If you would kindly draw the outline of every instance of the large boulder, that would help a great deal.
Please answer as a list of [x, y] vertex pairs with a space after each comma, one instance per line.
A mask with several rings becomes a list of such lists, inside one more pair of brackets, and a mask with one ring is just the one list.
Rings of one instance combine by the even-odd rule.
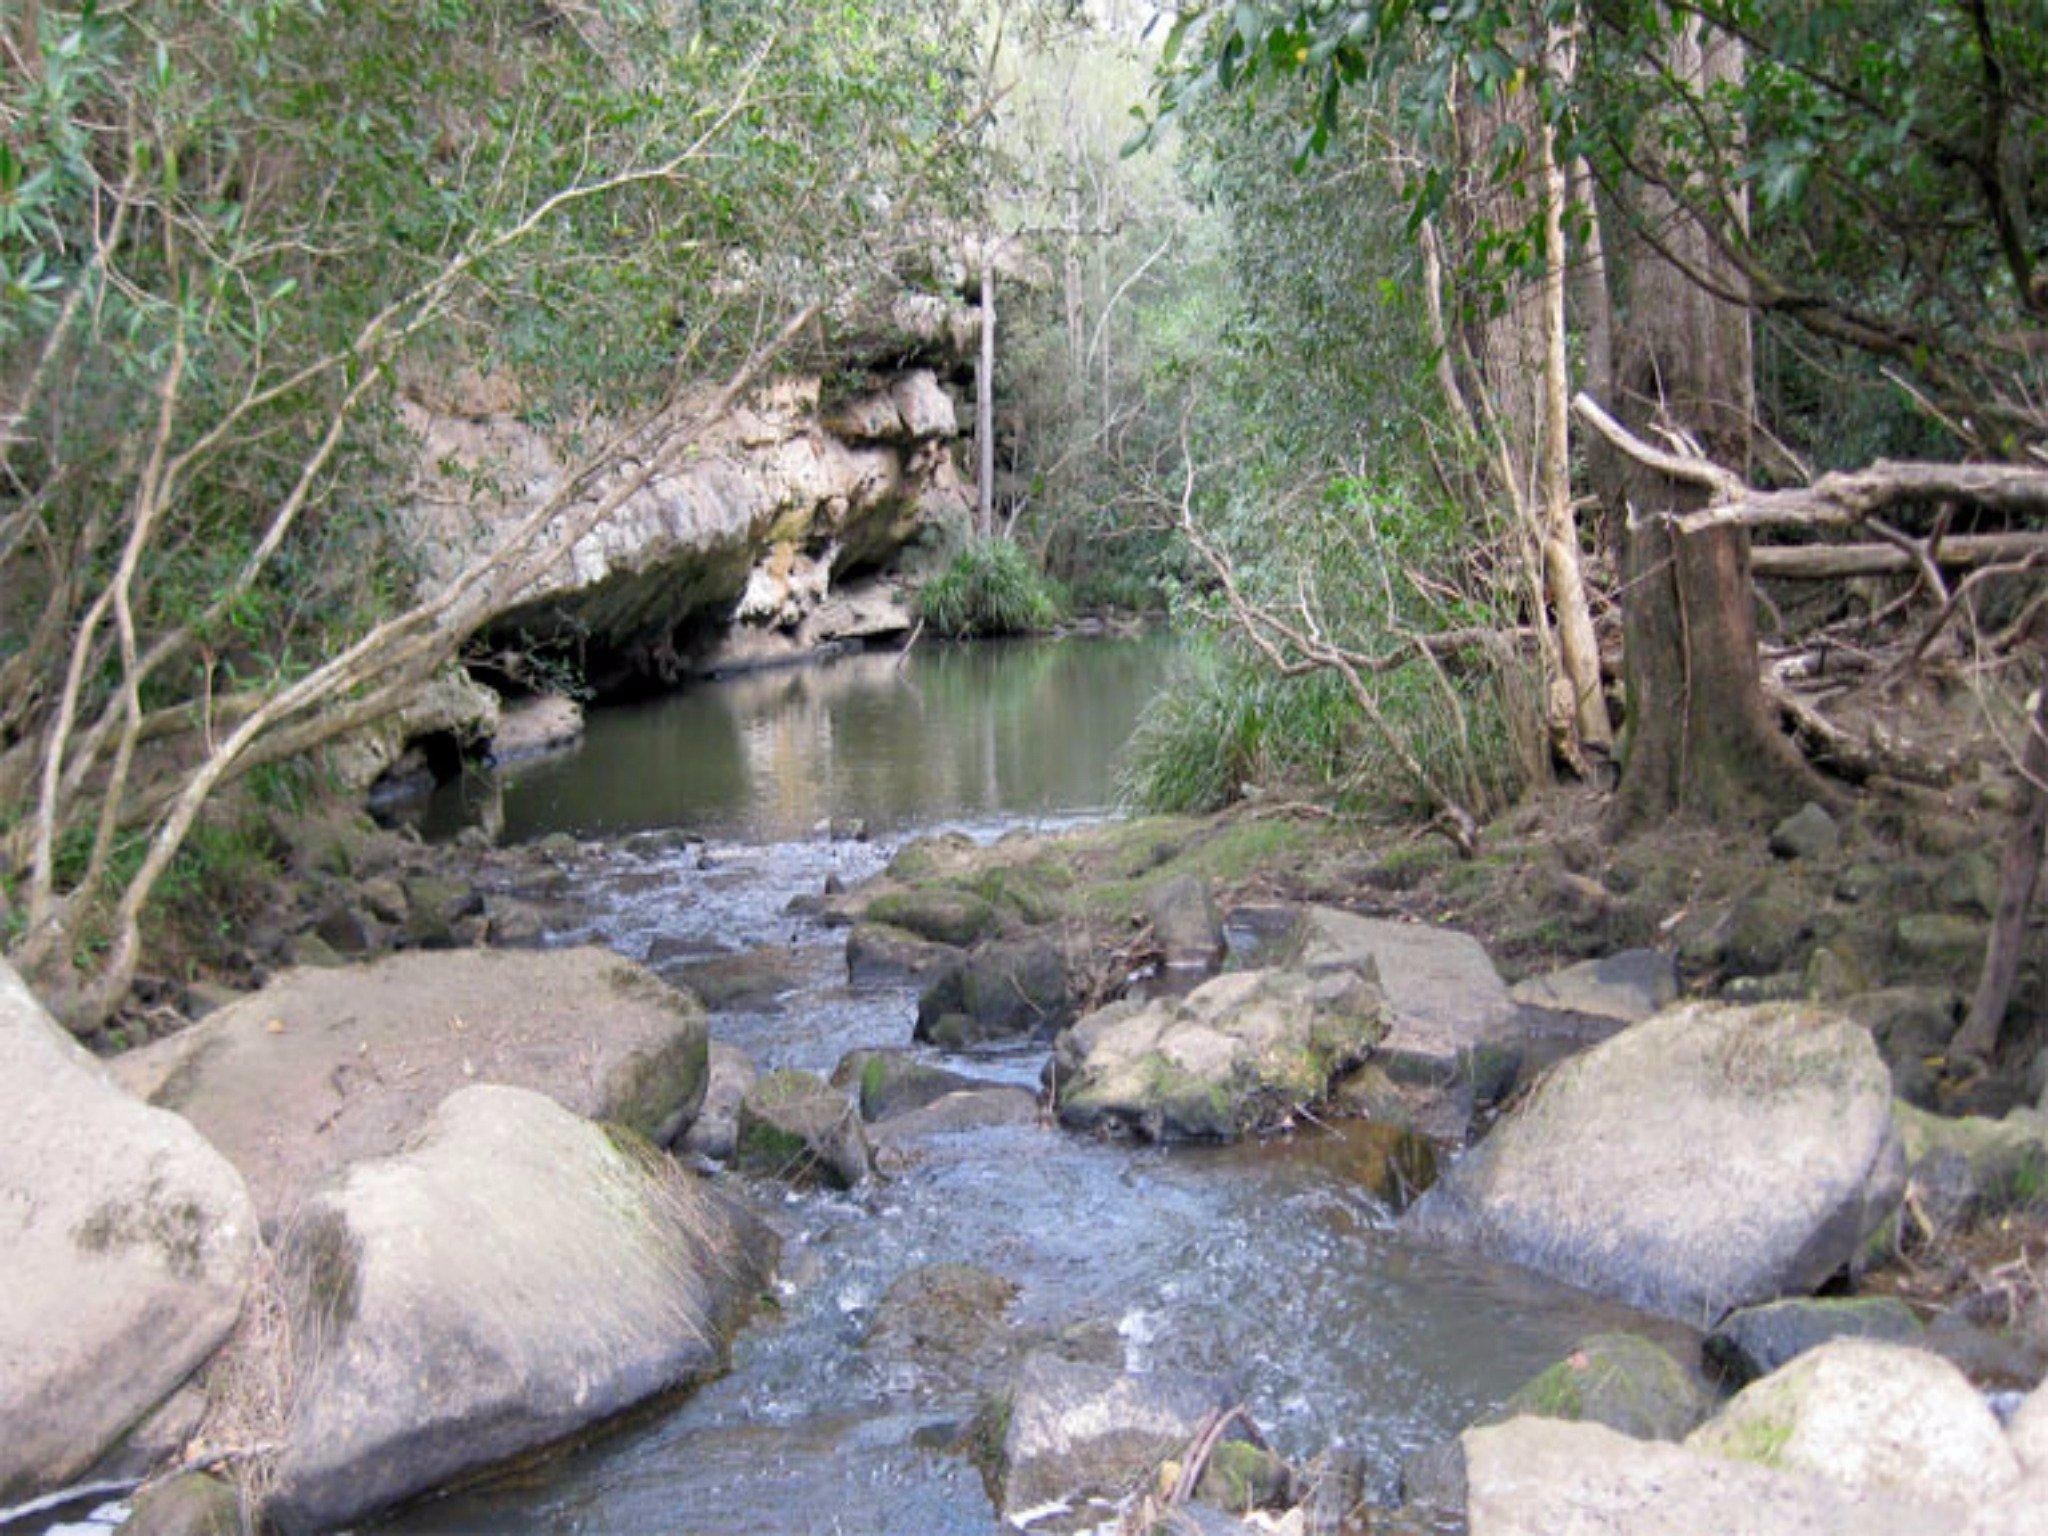
[[908, 888], [879, 895], [866, 905], [866, 921], [889, 926], [930, 942], [963, 948], [993, 934], [1000, 924], [993, 905], [974, 893], [942, 886]]
[[735, 952], [707, 957], [667, 968], [665, 976], [697, 998], [713, 1013], [745, 1012], [762, 1013], [779, 1011], [788, 997], [821, 972], [821, 951], [766, 945]]
[[1504, 982], [1483, 948], [1472, 936], [1453, 929], [1359, 917], [1333, 908], [1310, 906], [1300, 914], [1285, 951], [1291, 966], [1312, 973], [1332, 970], [1375, 975], [1386, 997], [1387, 1027], [1379, 1052], [1395, 1071], [1442, 1081], [1459, 1076], [1469, 1068], [1473, 1053], [1514, 1034], [1517, 1011]]
[[1892, 1119], [1889, 1076], [1866, 1031], [1824, 1010], [1796, 1003], [1745, 1008], [1687, 1004], [1667, 1011], [1564, 1063], [1407, 1214], [1411, 1230], [1476, 1246], [1551, 1276], [1696, 1324], [1739, 1306], [1810, 1291], [1856, 1258], [1866, 1236], [1892, 1211], [1903, 1187], [1903, 1161]]
[[265, 1221], [286, 1214], [321, 1178], [352, 1162], [396, 1152], [453, 1090], [475, 1082], [527, 1087], [548, 1095], [574, 1114], [618, 1123], [665, 1145], [695, 1116], [705, 1091], [708, 1037], [697, 1002], [608, 950], [581, 948], [544, 951], [480, 950], [400, 954], [360, 968], [294, 970], [183, 1033], [118, 1059], [114, 1074], [135, 1093], [188, 1118], [241, 1171]]
[[1817, 1474], [1847, 1488], [1900, 1498], [1973, 1507], [1988, 1502], [2020, 1482], [2020, 1464], [1990, 1408], [1959, 1370], [1935, 1354], [1867, 1339], [1842, 1338], [1820, 1346], [1746, 1388], [1686, 1442], [1689, 1448], [1709, 1454]]
[[1260, 969], [1218, 976], [1181, 999], [1117, 1003], [1093, 1013], [1057, 1038], [1050, 1070], [1061, 1121], [1078, 1129], [1110, 1127], [1134, 1131], [1148, 1139], [1234, 1138], [1277, 1123], [1326, 1097], [1334, 1078], [1363, 1060], [1385, 1032], [1384, 1001], [1371, 980], [1346, 970], [1313, 975]]
[[737, 1123], [735, 1163], [748, 1171], [801, 1184], [821, 1183], [848, 1190], [864, 1182], [872, 1170], [872, 1155], [854, 1106], [845, 1095], [812, 1074], [784, 1069], [761, 1077], [742, 1096]]
[[53, 1021], [14, 972], [0, 961], [0, 1426], [0, 1507], [58, 1485], [81, 1473], [206, 1360], [236, 1325], [255, 1254], [258, 1224], [241, 1177], [184, 1119], [138, 1103]]
[[851, 929], [846, 942], [846, 961], [849, 984], [857, 988], [893, 985], [926, 977], [953, 962], [956, 954], [951, 948], [880, 922], [862, 922]]
[[1884, 1492], [1850, 1489], [1811, 1474], [1709, 1455], [1672, 1444], [1631, 1439], [1601, 1424], [1526, 1417], [1466, 1432], [1462, 1439], [1465, 1468], [1465, 1513], [1470, 1536], [1924, 1536], [1951, 1528], [1953, 1511]]
[[2035, 1389], [2015, 1412], [2007, 1427], [2009, 1443], [2025, 1475], [2034, 1478], [2048, 1477], [2048, 1384]]
[[765, 1278], [773, 1242], [646, 1141], [578, 1118], [539, 1093], [482, 1085], [450, 1095], [403, 1153], [356, 1164], [305, 1204], [280, 1257], [292, 1314], [298, 1383], [268, 1514], [285, 1531], [329, 1530], [469, 1472], [551, 1443], [656, 1395], [702, 1379], [722, 1367], [724, 1339]]
[[1001, 1444], [997, 1483], [1002, 1513], [1011, 1518], [1055, 1503], [1121, 1496], [1152, 1475], [1161, 1462], [1182, 1455], [1210, 1415], [1230, 1407], [1230, 1396], [1220, 1383], [1203, 1378], [1167, 1374], [1132, 1375], [1107, 1367], [1069, 1361], [1048, 1353], [1036, 1353], [1026, 1359], [1015, 1380]]
[[920, 1041], [955, 1049], [988, 1044], [1005, 1044], [1049, 1035], [1072, 1021], [1077, 1010], [1067, 959], [1058, 945], [1044, 938], [985, 942], [969, 954], [957, 958], [936, 974], [920, 998], [915, 1035]]
[[898, 1149], [934, 1137], [1005, 1127], [1037, 1126], [1041, 1117], [1038, 1097], [1022, 1088], [1003, 1085], [987, 1085], [950, 1093], [925, 1105], [875, 1122], [868, 1130], [878, 1145]]

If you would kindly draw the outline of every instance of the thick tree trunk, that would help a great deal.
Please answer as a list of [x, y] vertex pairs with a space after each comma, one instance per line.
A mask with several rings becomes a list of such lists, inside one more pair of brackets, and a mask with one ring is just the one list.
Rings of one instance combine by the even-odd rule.
[[981, 335], [976, 373], [977, 533], [983, 540], [992, 537], [995, 529], [994, 508], [995, 468], [994, 414], [996, 342], [996, 315], [993, 253], [984, 242], [981, 259], [980, 286]]
[[2004, 851], [1999, 894], [1983, 967], [1967, 1019], [1951, 1043], [1950, 1055], [1989, 1060], [1995, 1053], [2022, 957], [2028, 917], [2038, 883], [2048, 829], [2048, 685], [2034, 695], [2020, 766], [2020, 803]]
[[[1622, 830], [1683, 812], [1726, 824], [1752, 821], [1826, 793], [1769, 708], [1761, 685], [1746, 533], [1734, 527], [1680, 533], [1671, 518], [1705, 504], [1702, 488], [1632, 460], [1618, 462], [1617, 503], [1630, 509], [1625, 532], [1624, 609], [1628, 711], [1623, 771], [1613, 815]], [[1679, 204], [1654, 187], [1643, 187], [1636, 203], [1642, 229], [1654, 233], [1633, 252], [1626, 338], [1616, 369], [1617, 413], [1637, 435], [1654, 441], [1661, 426], [1686, 431], [1718, 463], [1746, 477], [1753, 410], [1752, 343], [1748, 308], [1710, 295], [1681, 270], [1688, 266], [1739, 292], [1741, 278], [1720, 259], [1710, 236]], [[1739, 79], [1743, 65], [1739, 44], [1704, 32], [1697, 20], [1674, 27], [1670, 66], [1676, 75], [1708, 84]]]

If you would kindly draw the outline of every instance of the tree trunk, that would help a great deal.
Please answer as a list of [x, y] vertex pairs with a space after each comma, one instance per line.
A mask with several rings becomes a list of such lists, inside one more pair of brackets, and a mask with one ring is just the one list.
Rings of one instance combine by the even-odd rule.
[[[1618, 463], [1614, 501], [1631, 509], [1625, 532], [1624, 613], [1628, 709], [1623, 773], [1612, 817], [1618, 831], [1683, 813], [1722, 823], [1746, 823], [1828, 794], [1770, 711], [1761, 687], [1747, 536], [1738, 528], [1718, 527], [1683, 535], [1670, 519], [1705, 504], [1703, 490], [1633, 460]], [[1748, 307], [1718, 299], [1685, 275], [1683, 264], [1738, 292], [1742, 279], [1719, 256], [1709, 233], [1658, 187], [1639, 188], [1637, 215], [1665, 251], [1639, 240], [1632, 264], [1626, 339], [1616, 367], [1617, 415], [1638, 435], [1654, 441], [1661, 426], [1687, 431], [1719, 463], [1747, 476], [1753, 408], [1752, 342]], [[1675, 76], [1707, 85], [1738, 80], [1744, 65], [1738, 43], [1704, 31], [1696, 19], [1674, 26], [1669, 64]]]
[[[1086, 344], [1085, 291], [1081, 252], [1083, 210], [1078, 169], [1070, 170], [1063, 249], [1063, 298], [1072, 394], [1070, 410], [1077, 421], [1085, 408], [1087, 385], [1085, 349]], [[1078, 132], [1070, 127], [1068, 138], [1069, 165], [1077, 168], [1081, 152]]]
[[1950, 1056], [1988, 1060], [1995, 1054], [2023, 952], [2027, 923], [2043, 860], [2044, 837], [2048, 837], [2048, 684], [2034, 694], [2020, 766], [2020, 802], [2005, 848], [1998, 900], [1983, 967], [1967, 1019], [1950, 1044]]
[[[1546, 593], [1555, 616], [1563, 681], [1570, 690], [1576, 745], [1606, 755], [1612, 750], [1613, 733], [1601, 684], [1599, 652], [1581, 567], [1578, 529], [1572, 502], [1570, 471], [1569, 402], [1571, 392], [1566, 337], [1566, 251], [1562, 224], [1567, 182], [1557, 156], [1555, 128], [1544, 118], [1536, 137], [1544, 187], [1544, 275], [1542, 284], [1545, 351], [1541, 477], [1543, 489], [1542, 546]], [[1569, 48], [1553, 33], [1549, 54], [1554, 68], [1564, 75], [1571, 69]]]
[[996, 345], [996, 319], [993, 251], [985, 240], [981, 255], [980, 290], [981, 331], [976, 377], [977, 504], [977, 534], [985, 540], [993, 536], [995, 526], [994, 511], [995, 464], [994, 409]]
[[[1479, 328], [1476, 343], [1479, 394], [1487, 425], [1499, 440], [1498, 471], [1509, 483], [1502, 488], [1524, 530], [1539, 605], [1549, 610], [1544, 651], [1547, 723], [1554, 755], [1577, 772], [1586, 771], [1586, 748], [1604, 754], [1612, 748], [1612, 731], [1600, 683], [1598, 648], [1583, 578], [1570, 482], [1569, 381], [1565, 326], [1564, 181], [1555, 153], [1555, 136], [1541, 110], [1540, 92], [1529, 90], [1472, 103], [1462, 114], [1467, 158], [1479, 168], [1483, 192], [1469, 212], [1474, 236], [1540, 224], [1544, 243], [1543, 274], [1533, 283], [1513, 276]], [[1536, 176], [1501, 180], [1493, 163], [1508, 143], [1533, 145]], [[1554, 38], [1545, 50], [1546, 68], [1569, 70], [1570, 51]]]

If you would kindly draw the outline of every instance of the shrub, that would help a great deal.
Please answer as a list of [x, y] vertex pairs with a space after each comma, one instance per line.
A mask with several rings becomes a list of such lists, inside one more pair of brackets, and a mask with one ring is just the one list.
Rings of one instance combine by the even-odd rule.
[[986, 539], [964, 545], [944, 571], [927, 581], [918, 593], [917, 606], [920, 620], [937, 634], [950, 637], [987, 637], [1040, 632], [1059, 619], [1062, 608], [1054, 590], [1021, 548], [1007, 539]]

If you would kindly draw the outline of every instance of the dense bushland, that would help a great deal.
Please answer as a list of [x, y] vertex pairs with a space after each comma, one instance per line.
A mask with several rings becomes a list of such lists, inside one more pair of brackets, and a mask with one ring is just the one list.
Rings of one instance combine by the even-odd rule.
[[393, 710], [459, 650], [486, 595], [524, 582], [572, 533], [541, 504], [506, 550], [441, 589], [426, 590], [388, 523], [413, 467], [399, 406], [407, 390], [495, 393], [559, 436], [572, 469], [559, 505], [621, 464], [644, 480], [752, 381], [794, 356], [816, 363], [928, 266], [934, 219], [965, 204], [983, 97], [972, 42], [934, 0], [823, 8], [795, 3], [699, 8], [618, 0], [561, 8], [466, 0], [424, 8], [382, 0], [235, 0], [136, 7], [37, 5], [12, 14], [0, 98], [0, 827], [0, 933], [12, 955], [85, 1022], [104, 1014], [134, 969], [140, 918], [219, 788]]

